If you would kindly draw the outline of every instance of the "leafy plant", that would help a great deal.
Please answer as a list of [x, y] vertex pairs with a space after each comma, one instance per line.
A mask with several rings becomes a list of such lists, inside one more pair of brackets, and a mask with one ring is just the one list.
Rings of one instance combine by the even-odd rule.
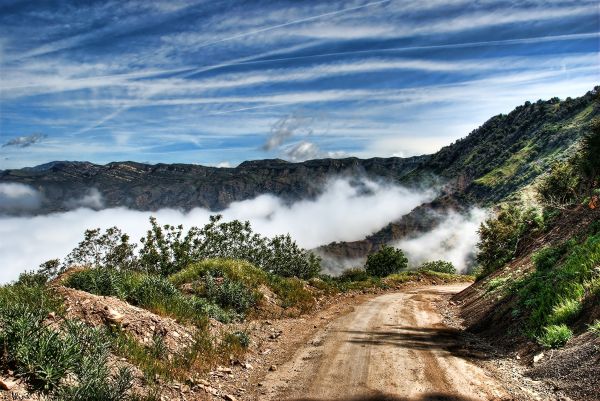
[[552, 308], [552, 312], [548, 317], [548, 322], [552, 324], [557, 324], [570, 323], [578, 316], [581, 311], [582, 306], [580, 301], [576, 299], [568, 299], [561, 301]]
[[4, 351], [1, 358], [3, 366], [11, 369], [29, 385], [32, 390], [44, 392], [48, 398], [64, 401], [95, 400], [117, 401], [126, 399], [130, 388], [131, 376], [128, 370], [120, 370], [114, 374], [108, 359], [109, 353], [110, 341], [103, 331], [76, 321], [62, 320], [52, 324], [46, 321], [49, 312], [61, 312], [62, 303], [54, 294], [36, 280], [23, 278], [16, 284], [0, 287], [0, 348]]
[[558, 348], [566, 344], [567, 341], [573, 336], [573, 332], [564, 323], [559, 325], [553, 325], [547, 326], [543, 328], [543, 333], [537, 337], [538, 342], [545, 347], [550, 348]]
[[65, 258], [62, 269], [72, 266], [105, 267], [123, 269], [133, 269], [137, 267], [137, 258], [135, 252], [137, 245], [129, 242], [129, 236], [116, 227], [107, 228], [103, 234], [99, 228], [86, 230], [84, 234], [84, 240], [80, 242], [76, 248]]
[[365, 270], [368, 274], [379, 277], [384, 277], [391, 274], [400, 272], [401, 270], [406, 269], [408, 265], [408, 261], [402, 250], [391, 247], [391, 246], [384, 245], [377, 252], [369, 254], [365, 265]]
[[201, 229], [192, 226], [184, 235], [183, 225], [176, 227], [169, 225], [159, 226], [155, 219], [151, 218], [151, 228], [142, 240], [143, 247], [140, 253], [141, 266], [147, 271], [167, 276], [181, 271], [193, 262], [208, 259], [218, 258], [239, 259], [248, 261], [268, 272], [287, 277], [297, 277], [307, 279], [316, 275], [320, 269], [320, 259], [312, 253], [299, 247], [288, 235], [268, 239], [253, 232], [249, 223], [236, 220], [229, 222], [221, 222], [222, 215], [210, 216], [210, 222]]
[[547, 175], [542, 178], [538, 185], [537, 190], [538, 198], [544, 205], [551, 206], [557, 206], [574, 203], [578, 197], [578, 187], [580, 183], [580, 178], [576, 172], [573, 165], [569, 162], [562, 161], [554, 164]]
[[435, 261], [431, 261], [423, 263], [419, 268], [420, 271], [426, 270], [443, 273], [456, 274], [457, 270], [451, 262], [440, 260]]
[[600, 337], [600, 319], [596, 319], [592, 324], [588, 326], [588, 331], [595, 334]]
[[559, 254], [564, 252], [564, 256], [559, 263], [548, 263], [548, 259], [554, 260], [557, 252], [546, 250], [536, 258], [536, 264], [542, 267], [521, 280], [519, 287], [520, 309], [529, 311], [529, 315], [526, 328], [532, 337], [539, 335], [544, 326], [557, 322], [567, 321], [573, 318], [579, 313], [580, 305], [579, 301], [585, 294], [586, 285], [594, 280], [595, 269], [600, 263], [600, 234], [590, 236], [580, 243], [568, 241]]
[[339, 280], [343, 282], [356, 282], [365, 281], [369, 280], [371, 276], [367, 272], [364, 268], [354, 268], [345, 270], [339, 277]]
[[483, 277], [496, 270], [508, 262], [515, 256], [520, 240], [524, 237], [526, 233], [530, 233], [543, 226], [540, 216], [532, 209], [524, 210], [512, 205], [508, 205], [501, 208], [498, 214], [482, 223], [479, 229], [480, 240], [478, 244], [479, 251], [476, 257], [479, 264], [482, 269], [480, 277]]

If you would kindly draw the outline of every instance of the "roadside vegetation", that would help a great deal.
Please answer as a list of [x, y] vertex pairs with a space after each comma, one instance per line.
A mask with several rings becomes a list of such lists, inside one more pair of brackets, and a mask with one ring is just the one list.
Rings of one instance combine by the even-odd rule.
[[[546, 235], [571, 215], [586, 213], [597, 213], [600, 206], [600, 120], [596, 119], [591, 123], [576, 152], [567, 160], [557, 161], [546, 175], [542, 177], [537, 186], [538, 207], [525, 207], [512, 204], [503, 206], [495, 216], [482, 224], [480, 231], [478, 280], [486, 279], [486, 292], [494, 292], [502, 289], [502, 296], [514, 298], [512, 314], [519, 321], [522, 333], [545, 347], [554, 348], [562, 346], [574, 335], [575, 323], [581, 319], [584, 305], [597, 305], [600, 301], [600, 221], [594, 218], [588, 226], [579, 227], [571, 238], [560, 238], [538, 249], [532, 256], [533, 271], [508, 280], [508, 272], [495, 273], [520, 254], [521, 248]], [[591, 331], [597, 330], [597, 322], [588, 322]], [[578, 224], [576, 220], [569, 224]]]
[[[320, 259], [312, 253], [299, 247], [289, 236], [266, 238], [254, 233], [248, 223], [222, 221], [220, 216], [213, 216], [205, 227], [186, 230], [181, 226], [160, 225], [151, 217], [149, 231], [141, 241], [141, 249], [117, 228], [87, 230], [82, 241], [63, 261], [51, 260], [41, 265], [38, 271], [22, 274], [18, 282], [0, 287], [0, 331], [1, 367], [26, 384], [30, 392], [39, 393], [52, 400], [152, 400], [161, 395], [158, 380], [187, 381], [191, 372], [204, 372], [233, 358], [241, 358], [250, 345], [250, 336], [238, 327], [247, 319], [266, 317], [295, 316], [312, 311], [319, 298], [349, 291], [376, 291], [394, 288], [409, 282], [440, 283], [471, 280], [469, 276], [457, 275], [452, 264], [442, 261], [427, 262], [416, 271], [407, 271], [408, 261], [402, 250], [386, 246], [369, 256], [365, 266], [348, 270], [338, 277], [320, 274]], [[65, 287], [100, 296], [112, 297], [193, 328], [193, 336], [178, 352], [168, 348], [162, 332], [154, 332], [150, 341], [141, 342], [116, 321], [94, 326], [81, 317], [69, 317], [59, 290]], [[217, 333], [211, 332], [210, 318], [233, 327]], [[142, 390], [133, 384], [143, 379]], [[143, 378], [135, 377], [135, 370], [143, 374]]]

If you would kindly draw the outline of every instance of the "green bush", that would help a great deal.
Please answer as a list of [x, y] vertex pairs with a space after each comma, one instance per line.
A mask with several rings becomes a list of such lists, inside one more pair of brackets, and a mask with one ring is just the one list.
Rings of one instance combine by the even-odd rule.
[[364, 268], [353, 268], [345, 270], [339, 277], [339, 280], [343, 282], [355, 282], [366, 281], [370, 279], [371, 277]]
[[513, 205], [509, 205], [501, 208], [498, 214], [482, 223], [479, 229], [480, 240], [478, 244], [478, 253], [476, 257], [481, 269], [481, 273], [479, 277], [483, 277], [503, 266], [515, 256], [519, 242], [525, 235], [543, 227], [543, 220], [533, 209], [523, 210]]
[[588, 328], [588, 331], [595, 334], [600, 337], [600, 319], [596, 319]]
[[[4, 351], [1, 357], [2, 366], [12, 370], [34, 390], [46, 393], [47, 398], [65, 401], [101, 400], [114, 401], [127, 399], [131, 383], [131, 373], [127, 370], [113, 371], [108, 359], [111, 342], [103, 331], [87, 326], [81, 322], [63, 320], [51, 325], [45, 321], [49, 312], [60, 312], [62, 304], [59, 299], [44, 287], [37, 285], [37, 280], [30, 281], [26, 279], [14, 285], [0, 287], [0, 348]], [[75, 380], [64, 381], [68, 376]]]
[[548, 247], [544, 248], [533, 255], [532, 258], [537, 271], [543, 272], [544, 271], [548, 271], [557, 266], [559, 262], [565, 255], [574, 245], [574, 241], [568, 241], [560, 246]]
[[320, 271], [320, 259], [312, 253], [299, 247], [289, 235], [279, 236], [269, 239], [252, 232], [249, 222], [235, 221], [221, 223], [222, 215], [210, 216], [210, 222], [202, 228], [191, 227], [184, 236], [183, 226], [174, 227], [170, 225], [160, 226], [154, 218], [149, 219], [152, 227], [141, 241], [143, 246], [140, 252], [141, 267], [147, 271], [165, 276], [174, 274], [188, 267], [191, 263], [207, 259], [221, 258], [245, 260], [268, 272], [286, 277], [296, 277], [307, 279], [315, 276]]
[[[600, 263], [600, 233], [589, 237], [584, 241], [578, 244], [574, 241], [567, 242], [568, 245], [562, 245], [562, 252], [545, 250], [536, 258], [536, 265], [540, 266], [541, 270], [537, 270], [519, 282], [518, 294], [520, 299], [519, 309], [530, 311], [526, 331], [532, 336], [539, 336], [543, 326], [566, 319], [573, 319], [579, 312], [579, 302], [585, 294], [585, 286], [594, 280], [595, 269]], [[564, 256], [558, 263], [554, 263], [556, 255], [564, 252]]]
[[222, 278], [220, 283], [216, 283], [215, 278], [209, 275], [204, 277], [204, 289], [203, 294], [210, 300], [225, 308], [231, 308], [240, 313], [244, 313], [257, 304], [261, 298], [261, 294], [248, 287], [241, 282], [232, 280], [226, 277]]
[[249, 336], [247, 332], [243, 331], [236, 331], [231, 333], [228, 333], [224, 336], [223, 341], [231, 345], [239, 347], [246, 350], [249, 346], [251, 341]]
[[281, 306], [284, 308], [296, 308], [303, 312], [307, 312], [314, 307], [315, 301], [313, 294], [305, 287], [305, 283], [301, 280], [293, 277], [291, 278], [287, 278], [275, 275], [271, 275], [269, 282], [269, 286], [281, 301]]
[[184, 296], [170, 281], [163, 277], [135, 272], [110, 269], [88, 269], [75, 272], [67, 277], [64, 284], [69, 287], [89, 292], [97, 295], [114, 296], [124, 300], [132, 304], [149, 310], [156, 313], [201, 326], [205, 325], [207, 316], [223, 321], [230, 321], [233, 317], [216, 305], [210, 305], [209, 300], [203, 300], [195, 296]]
[[169, 279], [174, 285], [178, 286], [200, 280], [208, 275], [215, 277], [226, 277], [232, 280], [241, 282], [250, 287], [255, 288], [268, 282], [268, 273], [246, 261], [220, 258], [215, 258], [194, 263], [182, 270], [170, 276]]
[[573, 336], [573, 332], [564, 324], [559, 325], [553, 325], [547, 326], [543, 328], [543, 333], [537, 337], [538, 342], [543, 346], [549, 348], [558, 348], [563, 346]]
[[168, 280], [177, 285], [192, 284], [195, 293], [208, 299], [224, 308], [230, 308], [241, 314], [245, 313], [251, 308], [258, 304], [262, 296], [257, 290], [260, 285], [268, 283], [268, 273], [245, 261], [222, 259], [212, 259], [196, 263], [171, 276]]
[[578, 317], [581, 311], [582, 306], [580, 301], [575, 299], [567, 299], [561, 301], [552, 308], [552, 312], [548, 317], [547, 321], [552, 324], [556, 325], [558, 324], [569, 323]]
[[364, 270], [370, 275], [379, 277], [383, 277], [402, 271], [400, 270], [407, 269], [408, 261], [402, 250], [385, 245], [384, 245], [376, 252], [368, 255]]
[[451, 262], [440, 260], [435, 261], [431, 261], [423, 263], [419, 268], [419, 270], [424, 271], [426, 270], [431, 271], [450, 274], [456, 274], [457, 270]]
[[580, 179], [571, 162], [557, 162], [551, 168], [549, 173], [542, 178], [538, 184], [537, 189], [538, 198], [544, 205], [551, 206], [557, 206], [574, 203], [578, 198], [578, 187], [580, 183]]
[[125, 269], [134, 269], [138, 267], [138, 260], [135, 254], [136, 244], [131, 244], [129, 236], [116, 227], [107, 228], [103, 234], [99, 228], [86, 230], [84, 234], [84, 238], [72, 252], [66, 257], [61, 270], [63, 270], [71, 266], [98, 267]]

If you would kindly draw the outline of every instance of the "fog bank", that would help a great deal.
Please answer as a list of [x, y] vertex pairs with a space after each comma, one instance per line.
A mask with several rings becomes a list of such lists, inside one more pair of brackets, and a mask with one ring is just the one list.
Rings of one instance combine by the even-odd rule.
[[472, 264], [477, 243], [479, 239], [478, 232], [479, 226], [487, 218], [487, 213], [484, 209], [474, 208], [466, 216], [453, 212], [448, 213], [441, 223], [429, 232], [416, 237], [399, 241], [393, 244], [404, 251], [409, 261], [409, 266], [415, 268], [427, 261], [443, 260], [451, 262], [461, 272], [465, 273]]
[[[232, 203], [222, 214], [226, 220], [238, 219], [250, 221], [255, 231], [267, 236], [289, 233], [302, 247], [312, 248], [335, 241], [349, 241], [361, 239], [383, 227], [389, 222], [399, 218], [420, 204], [431, 200], [435, 195], [435, 191], [415, 191], [398, 186], [364, 179], [359, 181], [359, 185], [346, 179], [333, 179], [327, 183], [322, 194], [314, 199], [297, 201], [289, 205], [273, 195], [262, 195], [254, 199]], [[90, 228], [118, 226], [136, 241], [141, 238], [149, 227], [148, 218], [153, 214], [161, 224], [183, 225], [187, 228], [206, 224], [210, 215], [215, 213], [199, 207], [188, 212], [171, 209], [165, 209], [154, 212], [144, 212], [121, 208], [94, 210], [86, 207], [56, 214], [24, 217], [0, 216], [0, 259], [2, 263], [0, 282], [6, 282], [16, 279], [21, 272], [36, 268], [41, 262], [54, 258], [63, 258], [82, 240], [84, 231]], [[34, 199], [28, 203], [34, 209], [37, 191], [25, 186], [18, 188], [4, 186], [4, 192], [0, 192], [0, 210], [8, 210], [24, 200]], [[98, 206], [102, 195], [96, 190], [90, 189], [88, 194], [79, 201], [78, 205]]]

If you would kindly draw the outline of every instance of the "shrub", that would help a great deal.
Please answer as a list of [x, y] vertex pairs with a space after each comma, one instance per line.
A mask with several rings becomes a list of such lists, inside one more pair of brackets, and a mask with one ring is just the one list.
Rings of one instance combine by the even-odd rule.
[[66, 286], [98, 295], [105, 296], [115, 296], [122, 299], [127, 299], [135, 288], [139, 287], [139, 282], [142, 276], [139, 273], [127, 271], [122, 271], [110, 268], [99, 268], [97, 269], [88, 269], [77, 271], [67, 276], [63, 283]]
[[426, 270], [443, 273], [452, 274], [456, 274], [457, 270], [451, 262], [440, 260], [435, 261], [431, 261], [423, 263], [418, 269], [422, 271]]
[[581, 142], [580, 154], [575, 163], [578, 169], [589, 184], [587, 186], [592, 187], [598, 184], [598, 179], [600, 176], [600, 160], [598, 156], [600, 153], [600, 118], [596, 117], [592, 122], [589, 132], [584, 135]]
[[237, 331], [230, 333], [228, 333], [224, 336], [223, 341], [231, 346], [238, 347], [244, 349], [248, 348], [250, 344], [250, 338], [247, 332], [243, 331]]
[[[542, 270], [537, 270], [522, 280], [519, 286], [520, 308], [530, 312], [526, 328], [532, 337], [539, 335], [543, 326], [566, 319], [571, 319], [579, 312], [579, 300], [585, 295], [585, 284], [593, 282], [595, 269], [600, 263], [600, 233], [589, 237], [581, 243], [568, 242], [564, 249], [565, 255], [558, 264], [553, 264], [551, 268], [545, 257], [538, 257], [537, 263], [541, 263]], [[554, 255], [554, 252], [546, 251], [542, 255]]]
[[128, 271], [121, 271], [113, 269], [87, 269], [70, 274], [65, 281], [64, 285], [98, 295], [115, 296], [132, 304], [162, 315], [165, 315], [201, 326], [206, 325], [206, 316], [224, 318], [217, 307], [211, 308], [206, 301], [201, 301], [196, 297], [183, 295], [175, 286], [164, 277]]
[[553, 206], [558, 206], [572, 203], [576, 201], [578, 196], [577, 190], [580, 182], [580, 179], [571, 162], [556, 162], [551, 168], [549, 173], [541, 179], [537, 187], [538, 198], [544, 205]]
[[564, 324], [559, 325], [553, 325], [547, 326], [543, 328], [543, 334], [538, 337], [537, 339], [540, 344], [541, 345], [548, 348], [558, 348], [562, 346], [573, 336], [573, 332]]
[[99, 267], [106, 267], [124, 269], [132, 269], [137, 267], [138, 260], [135, 254], [136, 245], [129, 242], [129, 236], [116, 227], [106, 229], [103, 234], [99, 228], [86, 230], [84, 234], [84, 240], [80, 242], [76, 248], [66, 257], [62, 268], [64, 269], [74, 265], [78, 266]]
[[596, 319], [592, 324], [588, 326], [588, 331], [595, 334], [600, 337], [600, 319]]
[[268, 273], [246, 261], [220, 258], [216, 258], [193, 263], [179, 272], [169, 277], [169, 280], [175, 285], [179, 286], [185, 283], [190, 283], [199, 280], [208, 275], [215, 277], [226, 277], [233, 280], [242, 282], [250, 287], [255, 288], [262, 284], [268, 283]]
[[257, 290], [259, 285], [267, 283], [269, 274], [245, 261], [222, 259], [212, 259], [193, 264], [168, 278], [171, 282], [177, 285], [192, 283], [195, 293], [208, 299], [224, 308], [231, 308], [240, 313], [244, 313], [258, 303], [262, 296]]
[[244, 313], [249, 309], [257, 304], [262, 295], [248, 287], [241, 282], [232, 280], [226, 277], [222, 278], [221, 282], [217, 284], [212, 276], [208, 275], [204, 279], [204, 295], [210, 300], [226, 308], [231, 308], [240, 313]]
[[365, 281], [369, 280], [371, 276], [368, 274], [364, 268], [354, 268], [345, 270], [339, 277], [339, 280], [343, 282], [356, 282]]
[[557, 324], [569, 323], [573, 321], [578, 316], [580, 312], [582, 307], [581, 302], [575, 299], [567, 299], [561, 301], [552, 308], [552, 312], [548, 317], [547, 321], [552, 324], [556, 325]]
[[57, 296], [54, 292], [43, 285], [39, 285], [34, 279], [32, 284], [28, 280], [24, 280], [13, 285], [0, 286], [0, 315], [4, 315], [8, 313], [18, 306], [26, 309], [26, 310], [44, 317], [51, 312], [58, 312], [62, 311], [63, 305], [61, 298]]
[[533, 231], [543, 226], [543, 222], [540, 217], [533, 209], [523, 210], [513, 205], [503, 206], [496, 216], [489, 219], [482, 223], [479, 229], [480, 240], [478, 244], [478, 253], [476, 257], [477, 261], [482, 269], [480, 277], [483, 277], [496, 270], [511, 260], [515, 256], [518, 244], [525, 234]]
[[315, 303], [315, 300], [312, 293], [306, 289], [303, 281], [296, 278], [286, 278], [275, 275], [270, 276], [269, 285], [273, 291], [281, 301], [281, 306], [284, 308], [296, 308], [301, 312], [307, 312], [313, 308]]
[[[128, 370], [123, 370], [113, 373], [108, 360], [110, 341], [103, 331], [75, 321], [64, 321], [51, 325], [45, 322], [48, 311], [59, 311], [60, 303], [45, 287], [35, 286], [27, 287], [23, 284], [28, 280], [22, 280], [20, 284], [2, 287], [0, 291], [0, 347], [3, 351], [2, 360], [3, 366], [13, 369], [16, 375], [24, 379], [32, 389], [46, 393], [49, 399], [65, 401], [101, 400], [114, 401], [125, 399], [131, 384], [131, 376]], [[74, 380], [64, 381], [71, 376]]]
[[559, 246], [549, 247], [544, 248], [533, 255], [532, 258], [537, 271], [548, 271], [553, 268], [557, 266], [559, 262], [573, 245], [573, 241], [569, 241]]
[[385, 245], [384, 245], [376, 252], [368, 255], [365, 266], [365, 270], [368, 274], [379, 277], [384, 277], [391, 274], [400, 272], [402, 270], [407, 268], [408, 261], [402, 250]]
[[194, 262], [206, 259], [221, 258], [246, 260], [268, 272], [287, 277], [296, 277], [307, 279], [315, 276], [320, 271], [320, 259], [312, 253], [299, 247], [288, 235], [268, 239], [253, 232], [249, 223], [236, 220], [229, 222], [221, 222], [222, 215], [210, 216], [210, 222], [201, 229], [192, 226], [184, 236], [183, 226], [174, 227], [169, 225], [159, 226], [155, 219], [151, 218], [151, 228], [142, 240], [143, 246], [140, 253], [141, 266], [147, 271], [166, 276], [179, 272]]

